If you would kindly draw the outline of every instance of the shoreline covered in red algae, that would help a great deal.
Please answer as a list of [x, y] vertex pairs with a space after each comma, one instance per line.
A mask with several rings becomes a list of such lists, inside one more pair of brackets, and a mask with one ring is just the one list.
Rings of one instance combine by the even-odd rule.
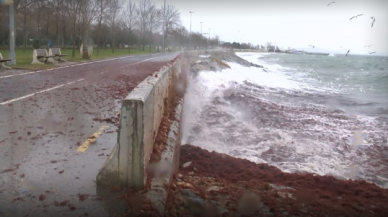
[[[170, 186], [165, 186], [169, 191], [164, 216], [172, 217], [201, 216], [308, 216], [388, 216], [388, 206], [384, 205], [388, 202], [388, 190], [363, 180], [343, 180], [327, 175], [323, 176], [310, 173], [291, 173], [283, 172], [278, 168], [265, 163], [258, 163], [216, 152], [210, 152], [197, 146], [188, 144], [181, 147], [179, 170], [174, 176]], [[133, 192], [127, 192], [129, 209], [126, 216], [160, 216], [154, 205], [149, 201]], [[217, 58], [227, 61], [234, 56], [223, 55], [219, 56], [215, 55], [210, 59], [190, 60], [199, 64], [191, 64], [191, 73], [197, 73], [203, 70], [216, 70], [225, 67], [218, 64]], [[240, 63], [236, 60], [232, 61], [244, 65], [244, 60]], [[206, 145], [197, 141], [197, 145]]]
[[239, 214], [243, 216], [388, 216], [388, 208], [385, 204], [388, 200], [388, 189], [384, 189], [365, 181], [340, 180], [330, 176], [321, 176], [310, 174], [286, 173], [275, 167], [267, 164], [257, 164], [248, 160], [235, 158], [227, 155], [208, 151], [192, 145], [183, 145], [181, 149], [180, 168], [179, 175], [176, 175], [170, 192], [166, 216], [235, 216]]

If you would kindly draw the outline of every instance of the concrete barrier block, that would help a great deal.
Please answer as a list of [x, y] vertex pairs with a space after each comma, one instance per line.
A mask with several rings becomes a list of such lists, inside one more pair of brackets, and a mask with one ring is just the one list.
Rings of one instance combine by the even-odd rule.
[[[150, 76], [142, 82], [123, 100], [122, 105], [118, 135], [117, 148], [114, 150], [118, 153], [112, 153], [109, 159], [115, 162], [107, 162], [97, 176], [98, 184], [103, 184], [115, 182], [118, 175], [118, 184], [124, 187], [139, 189], [146, 185], [147, 177], [146, 169], [148, 166], [154, 143], [161, 121], [167, 109], [173, 105], [175, 94], [175, 82], [180, 70], [175, 67], [180, 66], [176, 61], [173, 65], [163, 68], [152, 76]], [[117, 164], [117, 173], [113, 176], [109, 176], [112, 167]]]
[[153, 84], [154, 86], [154, 109], [153, 107], [154, 116], [153, 139], [155, 139], [163, 116], [166, 112], [166, 108], [171, 96], [169, 89], [170, 86], [173, 86], [173, 83], [171, 81], [171, 69], [170, 67], [160, 71], [156, 74], [157, 76], [158, 77], [152, 76], [150, 77], [145, 80], [146, 83]]
[[117, 185], [119, 182], [118, 161], [118, 143], [116, 143], [116, 144], [112, 150], [108, 158], [102, 167], [102, 168], [98, 174], [96, 180], [98, 186], [110, 186]]
[[123, 100], [123, 104], [119, 129], [119, 161], [120, 185], [133, 188], [141, 188], [145, 186], [146, 180], [146, 174], [145, 169], [149, 161], [153, 146], [153, 140], [154, 114], [153, 110], [154, 104], [154, 85], [143, 82]]
[[173, 174], [178, 171], [179, 167], [180, 147], [181, 130], [180, 126], [180, 122], [182, 114], [183, 102], [183, 98], [177, 106], [175, 110], [175, 114], [179, 117], [171, 124], [167, 140], [167, 145], [166, 149], [162, 152], [161, 161], [157, 164], [162, 165], [158, 167], [164, 168], [168, 168], [168, 170], [164, 172], [162, 177], [154, 178], [151, 182], [151, 188], [147, 191], [146, 196], [157, 208], [160, 214], [164, 217], [165, 208], [169, 189], [164, 186], [170, 186], [173, 178]]

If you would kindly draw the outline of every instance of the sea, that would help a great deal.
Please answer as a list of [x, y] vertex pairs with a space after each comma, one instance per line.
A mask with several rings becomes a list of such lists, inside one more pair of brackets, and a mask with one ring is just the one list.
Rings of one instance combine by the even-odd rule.
[[384, 188], [388, 187], [388, 57], [376, 56], [305, 54], [265, 53], [241, 52], [235, 54], [250, 62], [264, 66], [265, 68], [247, 67], [231, 62], [226, 62], [231, 68], [220, 71], [202, 71], [190, 77], [190, 82], [185, 96], [182, 144], [191, 144], [209, 150], [260, 163], [265, 163], [275, 166], [285, 172], [294, 173], [312, 173], [318, 175], [329, 175], [342, 179], [365, 180]]

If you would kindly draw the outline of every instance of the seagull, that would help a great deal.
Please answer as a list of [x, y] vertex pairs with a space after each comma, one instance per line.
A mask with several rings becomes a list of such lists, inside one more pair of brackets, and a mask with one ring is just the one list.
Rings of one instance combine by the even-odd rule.
[[268, 71], [266, 71], [263, 67], [263, 71], [268, 73]]
[[367, 46], [363, 46], [366, 47], [371, 47], [373, 45], [365, 45]]
[[364, 14], [361, 14], [354, 16], [349, 19], [352, 20], [354, 18], [356, 18], [363, 15]]
[[312, 45], [308, 45], [311, 46], [313, 48], [314, 48], [316, 47]]
[[377, 52], [371, 52], [368, 54], [373, 54]]
[[328, 6], [332, 4], [336, 2], [332, 2], [327, 5]]
[[370, 18], [373, 19], [371, 26], [372, 27], [373, 27], [375, 20], [375, 18], [373, 17]]
[[349, 49], [346, 54], [346, 57], [350, 51]]

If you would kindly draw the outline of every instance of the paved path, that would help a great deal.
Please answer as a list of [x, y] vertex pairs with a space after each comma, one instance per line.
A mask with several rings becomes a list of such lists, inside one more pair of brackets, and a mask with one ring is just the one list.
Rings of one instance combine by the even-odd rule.
[[[111, 214], [123, 212], [119, 208], [110, 210], [112, 201], [104, 192], [96, 189], [95, 180], [97, 174], [116, 142], [117, 138], [117, 115], [120, 109], [122, 99], [140, 82], [161, 66], [175, 58], [178, 53], [169, 53], [126, 57], [47, 70], [13, 75], [0, 76], [0, 216], [107, 216]], [[110, 196], [117, 197], [117, 195], [109, 194]], [[116, 201], [112, 205], [119, 205]]]

